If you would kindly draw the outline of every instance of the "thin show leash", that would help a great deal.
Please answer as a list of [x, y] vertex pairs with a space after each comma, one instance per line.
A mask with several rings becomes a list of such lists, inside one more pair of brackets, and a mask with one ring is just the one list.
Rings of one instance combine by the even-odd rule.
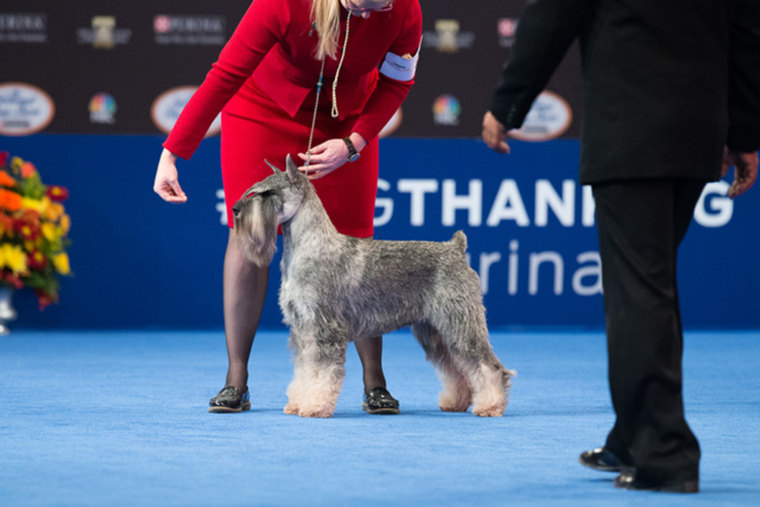
[[[317, 86], [315, 102], [313, 113], [307, 149], [307, 158], [305, 164], [306, 170], [304, 175], [308, 176], [311, 157], [311, 151], [318, 109], [319, 100], [323, 84], [323, 80], [326, 57], [323, 55]], [[338, 78], [345, 58], [349, 33], [351, 13], [349, 12], [347, 16], [346, 27], [346, 32], [340, 58], [334, 79], [332, 85], [332, 101], [331, 116], [336, 119], [339, 115], [337, 104], [337, 90]]]

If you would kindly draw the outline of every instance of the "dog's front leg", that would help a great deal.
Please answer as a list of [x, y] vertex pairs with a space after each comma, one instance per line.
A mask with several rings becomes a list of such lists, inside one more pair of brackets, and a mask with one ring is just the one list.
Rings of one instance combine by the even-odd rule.
[[284, 408], [284, 413], [290, 415], [297, 415], [299, 412], [299, 407], [304, 396], [305, 387], [307, 384], [307, 378], [302, 350], [303, 345], [303, 341], [295, 331], [292, 331], [289, 340], [289, 348], [293, 351], [294, 371], [294, 376], [287, 390], [288, 402]]
[[301, 351], [303, 382], [303, 387], [298, 400], [298, 414], [302, 417], [329, 417], [333, 415], [345, 376], [345, 363], [348, 340], [335, 338], [327, 339], [323, 337], [304, 341]]

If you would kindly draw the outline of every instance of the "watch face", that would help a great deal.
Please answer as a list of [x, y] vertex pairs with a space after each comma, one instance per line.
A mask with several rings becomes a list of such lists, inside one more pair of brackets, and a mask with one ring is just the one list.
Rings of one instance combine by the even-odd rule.
[[356, 161], [358, 158], [359, 160], [360, 154], [358, 153], [354, 153], [349, 155], [348, 160], [350, 162]]

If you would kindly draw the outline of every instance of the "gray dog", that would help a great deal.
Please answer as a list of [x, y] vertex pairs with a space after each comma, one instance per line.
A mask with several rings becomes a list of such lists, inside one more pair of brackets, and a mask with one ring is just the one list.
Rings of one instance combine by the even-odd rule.
[[439, 400], [440, 410], [464, 412], [472, 405], [472, 413], [479, 416], [502, 416], [506, 408], [512, 371], [505, 369], [490, 346], [478, 275], [465, 262], [466, 236], [459, 230], [449, 242], [385, 241], [350, 237], [337, 232], [309, 180], [299, 172], [288, 154], [285, 172], [269, 164], [275, 173], [251, 187], [233, 207], [236, 237], [251, 261], [260, 266], [267, 266], [274, 256], [278, 225], [282, 227], [283, 251], [281, 264], [282, 278], [279, 299], [285, 322], [291, 329], [289, 345], [294, 352], [294, 377], [287, 391], [289, 400], [283, 412], [307, 417], [330, 417], [334, 412], [345, 374], [346, 348], [354, 336], [377, 336], [408, 325], [435, 367], [443, 385]]

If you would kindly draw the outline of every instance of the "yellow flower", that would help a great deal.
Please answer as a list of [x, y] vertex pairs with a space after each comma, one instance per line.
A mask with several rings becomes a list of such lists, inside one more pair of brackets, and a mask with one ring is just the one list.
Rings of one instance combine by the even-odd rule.
[[42, 213], [45, 206], [45, 203], [41, 200], [34, 199], [28, 198], [22, 198], [22, 208], [26, 209], [30, 209], [39, 212], [37, 213]]
[[45, 222], [41, 224], [42, 235], [50, 242], [55, 242], [59, 237], [58, 233], [58, 229], [55, 224], [49, 222]]
[[71, 223], [69, 215], [64, 213], [61, 217], [60, 220], [60, 231], [62, 236], [66, 236], [69, 232]]
[[5, 243], [0, 246], [0, 268], [8, 268], [16, 274], [20, 274], [27, 273], [27, 256], [19, 246], [18, 246]]
[[55, 268], [57, 272], [63, 275], [67, 275], [70, 274], [70, 268], [69, 257], [65, 252], [61, 252], [53, 257], [53, 263]]
[[16, 156], [11, 158], [11, 163], [10, 165], [12, 169], [16, 174], [20, 173], [21, 168], [24, 164], [24, 160], [19, 157]]

